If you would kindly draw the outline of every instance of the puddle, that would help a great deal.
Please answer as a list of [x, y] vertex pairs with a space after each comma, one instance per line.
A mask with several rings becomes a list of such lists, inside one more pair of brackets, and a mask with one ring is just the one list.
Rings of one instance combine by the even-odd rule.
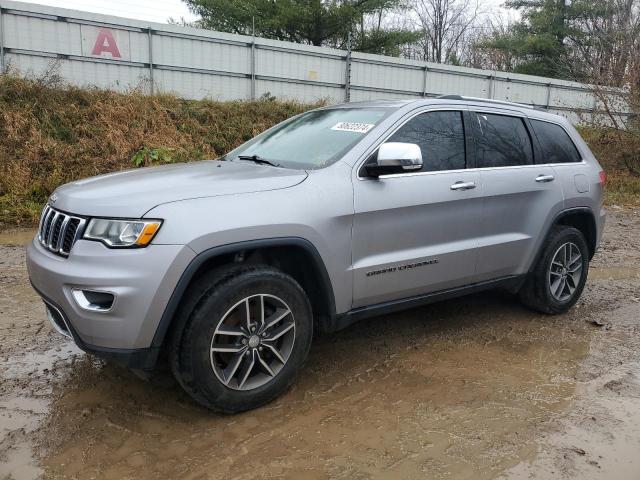
[[32, 241], [36, 234], [38, 230], [30, 228], [31, 229], [12, 229], [8, 230], [0, 231], [0, 245], [7, 246], [26, 246]]
[[56, 433], [47, 449], [53, 453], [44, 462], [46, 475], [109, 478], [193, 477], [246, 478], [265, 476], [294, 479], [303, 478], [493, 478], [497, 473], [537, 453], [532, 428], [566, 408], [575, 389], [574, 373], [581, 358], [586, 354], [590, 328], [563, 318], [565, 326], [558, 335], [559, 319], [545, 321], [501, 295], [488, 294], [364, 322], [336, 335], [318, 339], [300, 381], [282, 398], [261, 409], [236, 416], [218, 416], [196, 406], [167, 375], [145, 383], [128, 372], [108, 364], [99, 370], [81, 361], [55, 391], [47, 431]]
[[[0, 478], [9, 478], [13, 480], [29, 480], [40, 478], [43, 471], [36, 460], [33, 448], [34, 434], [40, 428], [50, 412], [51, 400], [51, 385], [61, 371], [57, 366], [62, 362], [67, 362], [82, 352], [74, 345], [71, 344], [41, 352], [27, 352], [14, 358], [0, 373], [0, 381], [3, 387], [0, 393]], [[12, 385], [13, 395], [4, 391], [7, 385]]]
[[638, 319], [640, 315], [640, 306], [636, 304], [611, 311], [610, 318], [615, 319], [615, 327], [609, 335], [599, 337], [592, 346], [590, 356], [579, 372], [575, 404], [567, 416], [559, 421], [546, 437], [540, 439], [541, 451], [533, 461], [521, 463], [504, 474], [504, 479], [521, 480], [533, 478], [578, 478], [582, 480], [617, 479], [638, 479], [640, 470], [640, 459], [637, 454], [640, 450], [640, 346]]

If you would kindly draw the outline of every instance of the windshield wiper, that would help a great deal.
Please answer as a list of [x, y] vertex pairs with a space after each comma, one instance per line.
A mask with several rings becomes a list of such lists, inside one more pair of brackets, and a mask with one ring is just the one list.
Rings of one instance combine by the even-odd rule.
[[259, 155], [253, 154], [255, 155], [240, 155], [237, 157], [239, 160], [248, 161], [252, 161], [258, 164], [264, 164], [276, 167], [281, 167], [281, 165], [270, 161], [259, 156]]

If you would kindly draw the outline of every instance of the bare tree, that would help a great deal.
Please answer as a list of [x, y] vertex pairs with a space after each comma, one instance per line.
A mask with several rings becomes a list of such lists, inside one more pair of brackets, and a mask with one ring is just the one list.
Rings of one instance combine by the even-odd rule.
[[573, 33], [568, 36], [567, 42], [573, 53], [571, 62], [577, 80], [588, 80], [600, 83], [606, 82], [608, 86], [624, 86], [629, 78], [628, 74], [637, 60], [638, 47], [640, 40], [640, 0], [595, 0], [591, 5], [588, 15], [574, 20], [570, 26]]
[[418, 20], [418, 28], [422, 34], [419, 46], [421, 59], [438, 63], [450, 62], [458, 57], [464, 38], [478, 18], [479, 10], [478, 0], [414, 0], [413, 9]]
[[462, 64], [469, 67], [489, 70], [508, 71], [512, 71], [518, 61], [516, 57], [510, 50], [492, 49], [482, 47], [488, 40], [498, 38], [506, 38], [508, 33], [512, 27], [509, 19], [505, 16], [498, 13], [490, 15], [484, 15], [472, 26], [468, 29], [468, 33], [464, 36], [464, 40], [461, 44], [459, 55]]

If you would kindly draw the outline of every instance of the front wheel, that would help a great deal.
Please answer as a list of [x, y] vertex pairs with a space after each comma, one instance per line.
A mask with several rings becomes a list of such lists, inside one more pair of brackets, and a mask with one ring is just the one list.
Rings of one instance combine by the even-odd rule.
[[304, 291], [293, 278], [271, 267], [236, 267], [202, 279], [207, 285], [195, 286], [195, 291], [201, 292], [192, 310], [184, 313], [182, 332], [176, 332], [171, 350], [173, 371], [180, 384], [197, 402], [213, 410], [225, 413], [235, 413], [255, 408], [272, 400], [284, 392], [291, 385], [307, 357], [312, 337], [312, 314], [310, 305]]
[[553, 314], [563, 313], [570, 309], [578, 300], [583, 290], [587, 277], [589, 265], [589, 251], [583, 235], [580, 231], [572, 227], [558, 225], [553, 228], [544, 244], [542, 253], [533, 269], [519, 293], [521, 301], [527, 306], [542, 313]]

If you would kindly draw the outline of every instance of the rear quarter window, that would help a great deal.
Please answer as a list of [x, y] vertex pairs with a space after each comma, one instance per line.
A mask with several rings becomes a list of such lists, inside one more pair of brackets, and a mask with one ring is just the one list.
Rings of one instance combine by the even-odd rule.
[[540, 144], [542, 156], [541, 161], [536, 163], [569, 163], [581, 161], [581, 156], [576, 146], [565, 130], [561, 126], [543, 121], [537, 120], [530, 120], [535, 134]]

